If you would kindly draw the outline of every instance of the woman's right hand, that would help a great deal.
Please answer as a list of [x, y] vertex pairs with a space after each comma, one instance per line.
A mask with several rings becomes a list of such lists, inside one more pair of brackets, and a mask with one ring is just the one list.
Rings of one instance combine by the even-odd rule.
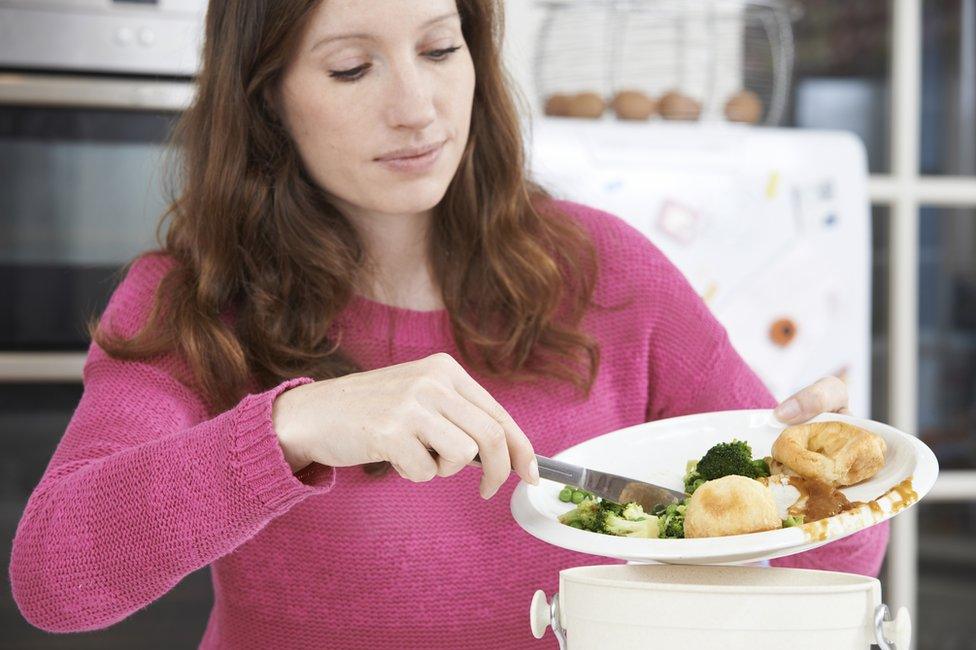
[[513, 468], [522, 479], [537, 485], [538, 473], [532, 444], [505, 409], [448, 354], [440, 352], [424, 359], [298, 386], [277, 396], [271, 417], [286, 459], [294, 472], [312, 462], [339, 468], [387, 460], [402, 477], [417, 482], [457, 473], [479, 455], [483, 473], [479, 492], [486, 500], [497, 492]]

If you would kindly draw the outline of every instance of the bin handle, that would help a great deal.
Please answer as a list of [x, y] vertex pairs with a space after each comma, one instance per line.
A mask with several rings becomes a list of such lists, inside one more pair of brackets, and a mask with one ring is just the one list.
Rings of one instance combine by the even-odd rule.
[[910, 615], [906, 607], [900, 607], [894, 619], [891, 619], [889, 608], [883, 602], [875, 610], [874, 620], [875, 624], [875, 637], [880, 650], [910, 650], [912, 628]]
[[530, 622], [533, 636], [540, 640], [544, 635], [547, 627], [551, 626], [559, 644], [560, 650], [566, 650], [566, 633], [559, 620], [559, 602], [558, 593], [553, 595], [551, 605], [547, 600], [544, 590], [537, 590], [534, 595], [530, 607]]

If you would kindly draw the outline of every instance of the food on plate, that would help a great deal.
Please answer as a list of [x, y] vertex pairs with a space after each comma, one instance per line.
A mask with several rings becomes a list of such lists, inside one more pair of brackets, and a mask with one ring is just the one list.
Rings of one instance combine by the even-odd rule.
[[680, 503], [673, 503], [666, 506], [658, 506], [653, 513], [659, 518], [659, 524], [660, 538], [679, 539], [684, 538], [684, 520], [688, 499], [686, 498]]
[[[658, 517], [644, 512], [642, 507], [637, 503], [618, 504], [587, 494], [574, 509], [559, 516], [559, 521], [572, 527], [593, 532], [619, 536], [655, 538], [660, 536]], [[572, 493], [583, 492], [572, 486], [566, 486], [560, 495], [568, 490]]]
[[757, 480], [744, 476], [731, 474], [718, 479], [706, 481], [689, 497], [685, 511], [684, 532], [685, 538], [695, 538], [734, 535], [778, 529], [784, 526], [778, 514], [775, 501], [768, 486]]
[[777, 507], [778, 516], [785, 521], [790, 521], [794, 525], [820, 520], [857, 507], [861, 502], [852, 502], [837, 488], [817, 479], [776, 474], [759, 480], [769, 487]]
[[589, 498], [591, 499], [596, 498], [591, 493], [572, 486], [566, 485], [559, 493], [559, 499], [564, 502], [571, 502], [575, 504], [579, 504], [585, 499]]
[[691, 495], [696, 488], [706, 481], [714, 480], [729, 475], [739, 475], [754, 479], [765, 476], [769, 476], [770, 472], [766, 459], [754, 459], [751, 447], [744, 441], [734, 440], [727, 443], [719, 443], [710, 448], [702, 458], [697, 461], [690, 461], [686, 468], [685, 485], [685, 491]]
[[646, 120], [656, 113], [657, 103], [653, 98], [640, 91], [634, 90], [622, 90], [617, 93], [611, 102], [611, 106], [619, 119], [628, 120]]
[[685, 94], [675, 91], [670, 91], [661, 97], [658, 105], [658, 109], [662, 117], [671, 120], [697, 120], [701, 112], [701, 105], [699, 102]]
[[[712, 445], [700, 459], [688, 461], [683, 481], [688, 497], [681, 502], [658, 506], [649, 514], [637, 503], [616, 504], [567, 484], [559, 494], [559, 499], [577, 507], [559, 516], [559, 522], [587, 531], [620, 536], [672, 539], [734, 535], [802, 525], [830, 517], [863, 504], [849, 501], [838, 487], [870, 478], [884, 465], [885, 442], [879, 436], [858, 427], [840, 422], [823, 422], [787, 427], [773, 444], [773, 457], [754, 458], [750, 444], [737, 439]], [[806, 462], [813, 453], [823, 458], [814, 461]]]
[[[617, 504], [600, 498], [575, 486], [566, 485], [559, 493], [559, 501], [576, 504], [576, 508], [565, 513], [558, 518], [561, 523], [580, 529], [605, 534], [635, 537], [683, 538], [687, 498], [679, 503], [658, 506], [652, 513], [645, 513], [637, 503]], [[751, 478], [769, 476], [765, 459], [753, 459], [750, 445], [742, 441], [734, 440], [727, 443], [719, 443], [710, 448], [701, 459], [690, 461], [687, 465], [684, 480], [686, 493], [692, 494], [709, 479], [740, 473]], [[703, 465], [704, 476], [697, 469]]]
[[763, 103], [759, 96], [754, 92], [746, 89], [742, 89], [731, 97], [725, 105], [724, 112], [727, 119], [731, 121], [750, 123], [758, 123], [762, 117], [763, 111]]
[[884, 466], [886, 447], [884, 440], [879, 436], [859, 427], [839, 421], [809, 423], [788, 427], [781, 433], [772, 446], [772, 457], [775, 462], [770, 468], [776, 473], [793, 474], [812, 479], [817, 479], [832, 487], [852, 485], [872, 477]]
[[647, 514], [639, 504], [631, 503], [625, 505], [619, 514], [613, 509], [609, 508], [603, 509], [602, 531], [608, 534], [620, 536], [653, 538], [660, 537], [659, 519], [655, 515]]

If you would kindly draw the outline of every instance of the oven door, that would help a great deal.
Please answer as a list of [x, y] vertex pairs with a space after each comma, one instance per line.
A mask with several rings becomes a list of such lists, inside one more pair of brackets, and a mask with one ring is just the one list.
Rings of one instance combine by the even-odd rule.
[[141, 251], [155, 246], [155, 228], [168, 203], [164, 190], [166, 141], [176, 118], [192, 98], [193, 82], [0, 73], [0, 284], [5, 308], [0, 311], [0, 381], [78, 380], [88, 340], [85, 325], [89, 318], [100, 313], [119, 278], [119, 269]]

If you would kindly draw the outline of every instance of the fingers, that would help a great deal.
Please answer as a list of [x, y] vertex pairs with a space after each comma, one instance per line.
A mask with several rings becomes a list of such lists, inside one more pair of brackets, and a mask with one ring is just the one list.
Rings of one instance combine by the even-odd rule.
[[439, 413], [431, 413], [427, 423], [421, 427], [418, 436], [425, 446], [435, 453], [435, 461], [437, 465], [437, 475], [443, 477], [451, 476], [467, 466], [479, 451], [478, 445], [473, 438], [452, 422]]
[[391, 454], [390, 463], [401, 476], [414, 482], [422, 482], [429, 481], [437, 475], [438, 469], [438, 464], [425, 446], [416, 438], [404, 438], [401, 445]]
[[463, 397], [448, 395], [440, 405], [443, 416], [462, 429], [468, 437], [476, 443], [483, 473], [480, 489], [483, 498], [488, 499], [505, 483], [511, 472], [511, 462], [506, 432], [503, 426], [486, 412]]
[[836, 412], [841, 413], [849, 413], [848, 404], [848, 394], [846, 384], [840, 379], [834, 376], [827, 376], [801, 390], [777, 406], [774, 416], [782, 422], [789, 424], [797, 424], [808, 420], [822, 413]]
[[[483, 475], [480, 490], [484, 499], [494, 495], [507, 479], [513, 467], [522, 478], [533, 484], [538, 484], [539, 478], [533, 448], [528, 438], [503, 407], [479, 384], [474, 380], [454, 358], [443, 352], [425, 358], [426, 375], [435, 381], [427, 383], [420, 395], [421, 403], [438, 413], [476, 444]], [[429, 431], [418, 426], [418, 435], [436, 450], [435, 443], [450, 446], [458, 444], [449, 442], [445, 435], [453, 437], [457, 433], [428, 423]], [[457, 472], [459, 462], [470, 463], [473, 455], [453, 447], [455, 457], [439, 463], [441, 472]]]
[[502, 427], [510, 461], [510, 465], [522, 479], [531, 484], [537, 485], [539, 480], [538, 471], [534, 449], [529, 439], [507, 411], [479, 384], [462, 370], [456, 380], [455, 387], [459, 394], [489, 416]]

